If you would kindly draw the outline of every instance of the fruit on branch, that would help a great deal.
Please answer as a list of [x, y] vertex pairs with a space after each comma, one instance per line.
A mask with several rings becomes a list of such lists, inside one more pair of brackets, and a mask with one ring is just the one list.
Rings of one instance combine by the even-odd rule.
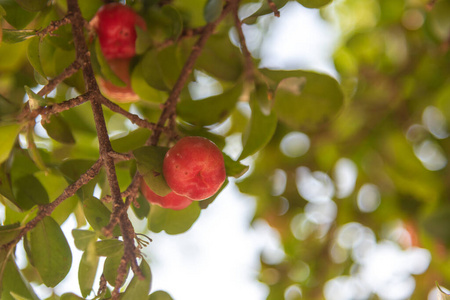
[[175, 194], [174, 192], [170, 192], [167, 196], [160, 196], [153, 192], [143, 179], [142, 181], [141, 186], [141, 191], [144, 196], [151, 204], [155, 204], [160, 206], [164, 208], [167, 208], [175, 210], [180, 210], [185, 208], [190, 205], [193, 201], [186, 197], [179, 195]]
[[226, 174], [223, 155], [219, 148], [212, 142], [206, 138], [195, 136], [181, 138], [167, 153], [163, 162], [163, 172], [166, 182], [173, 192], [179, 195], [187, 197], [193, 200], [203, 200], [210, 197], [216, 193], [222, 185], [226, 178]]
[[140, 16], [131, 8], [125, 5], [118, 3], [110, 3], [101, 7], [98, 11], [96, 15], [91, 21], [91, 26], [96, 30], [100, 43], [102, 51], [106, 59], [129, 58], [134, 57], [136, 53], [135, 48], [136, 37], [137, 37], [135, 26], [138, 26], [145, 30], [146, 26], [145, 20]]
[[119, 86], [115, 85], [109, 81], [101, 77], [98, 78], [98, 82], [102, 92], [106, 97], [117, 102], [133, 102], [139, 100], [139, 96], [134, 92], [131, 86], [130, 69], [130, 63], [131, 59], [109, 59], [108, 63], [112, 70], [127, 86]]

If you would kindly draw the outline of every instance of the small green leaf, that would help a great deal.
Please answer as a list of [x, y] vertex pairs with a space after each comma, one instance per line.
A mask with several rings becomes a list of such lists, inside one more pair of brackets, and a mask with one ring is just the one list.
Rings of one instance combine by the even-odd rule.
[[41, 96], [35, 93], [32, 89], [27, 86], [24, 86], [25, 90], [29, 98], [29, 103], [31, 111], [32, 110], [34, 110], [42, 106], [46, 106], [49, 102]]
[[72, 261], [72, 256], [71, 251], [63, 232], [58, 224], [50, 217], [46, 217], [30, 232], [30, 244], [34, 263], [44, 283], [49, 287], [54, 287], [65, 278], [70, 269]]
[[[71, 160], [66, 160], [60, 165], [59, 169], [62, 173], [69, 184], [71, 184], [75, 181], [91, 167], [95, 162], [95, 161], [80, 159], [75, 159]], [[76, 192], [80, 199], [83, 200], [92, 196], [97, 180], [93, 179]]]
[[0, 149], [0, 163], [2, 163], [8, 158], [12, 148], [21, 129], [21, 125], [19, 124], [6, 124], [4, 125], [0, 124], [0, 134], [1, 138]]
[[121, 298], [121, 300], [132, 300], [146, 298], [150, 291], [151, 287], [152, 280], [152, 276], [150, 268], [147, 262], [143, 259], [140, 265], [141, 272], [145, 279], [139, 279], [137, 275], [134, 276]]
[[164, 291], [161, 290], [153, 292], [149, 297], [148, 300], [173, 300], [173, 299], [170, 294]]
[[184, 99], [177, 104], [177, 115], [187, 122], [194, 125], [203, 126], [211, 125], [222, 121], [230, 115], [234, 109], [242, 92], [242, 84], [238, 84], [221, 94], [210, 97], [200, 100], [196, 100]]
[[99, 257], [96, 255], [95, 250], [94, 244], [90, 243], [86, 250], [83, 254], [80, 261], [78, 272], [78, 278], [81, 294], [85, 298], [91, 293], [93, 289], [92, 289], [97, 271], [99, 261]]
[[164, 5], [161, 10], [162, 14], [169, 20], [170, 20], [170, 24], [167, 24], [165, 27], [167, 34], [167, 38], [171, 38], [175, 40], [182, 34], [183, 28], [183, 19], [179, 11], [172, 5]]
[[15, 202], [14, 194], [13, 194], [11, 182], [10, 175], [6, 170], [6, 165], [4, 165], [6, 164], [0, 165], [0, 195], [9, 200]]
[[99, 39], [96, 39], [95, 44], [95, 51], [96, 57], [101, 69], [101, 73], [105, 78], [106, 79], [116, 86], [121, 87], [125, 87], [126, 83], [121, 80], [114, 72], [111, 68], [107, 60], [104, 56], [100, 45]]
[[148, 201], [140, 194], [139, 195], [136, 200], [139, 205], [139, 207], [136, 207], [133, 202], [131, 206], [132, 209], [138, 219], [142, 220], [147, 217], [150, 211], [150, 205]]
[[[85, 214], [87, 220], [94, 230], [101, 233], [102, 228], [109, 224], [111, 212], [108, 209], [101, 201], [94, 197], [89, 197], [83, 201], [83, 210]], [[120, 229], [117, 224], [113, 231], [113, 236], [120, 236]]]
[[320, 8], [332, 2], [332, 0], [298, 0], [296, 1], [304, 6], [304, 7], [309, 8]]
[[114, 150], [118, 152], [127, 152], [138, 148], [144, 145], [150, 136], [152, 132], [145, 128], [139, 128], [127, 134], [126, 136], [111, 140], [111, 144]]
[[134, 92], [143, 100], [156, 103], [161, 103], [165, 101], [167, 97], [167, 93], [157, 89], [148, 84], [143, 74], [142, 61], [133, 68], [131, 76], [131, 86]]
[[[248, 24], [252, 24], [256, 22], [257, 18], [264, 15], [273, 13], [273, 12], [268, 3], [268, 1], [262, 1], [262, 4], [260, 8], [250, 16], [244, 19], [243, 22], [244, 23]], [[279, 11], [282, 7], [289, 1], [287, 0], [274, 0], [273, 2]]]
[[36, 37], [31, 38], [29, 45], [28, 43], [27, 53], [28, 59], [30, 63], [39, 75], [40, 74], [45, 80], [45, 73], [42, 66], [40, 56], [39, 50], [40, 44], [40, 38], [36, 36]]
[[108, 240], [103, 240], [95, 242], [95, 251], [96, 255], [101, 256], [113, 256], [118, 254], [123, 251], [123, 242], [119, 240], [115, 239], [106, 239]]
[[244, 165], [237, 161], [235, 161], [230, 157], [226, 154], [222, 153], [223, 154], [226, 171], [227, 176], [238, 178], [245, 174], [248, 170], [249, 166]]
[[187, 231], [193, 224], [198, 218], [200, 214], [200, 206], [193, 203], [186, 208], [181, 210], [165, 209], [156, 205], [151, 206], [150, 215], [148, 219], [148, 228], [152, 231], [156, 233], [160, 232], [164, 230], [166, 233], [174, 235], [175, 234], [179, 234]]
[[3, 29], [3, 32], [2, 41], [6, 43], [12, 44], [22, 42], [32, 37], [36, 36], [36, 31], [34, 30], [24, 29], [20, 30], [10, 29]]
[[85, 300], [85, 299], [78, 296], [72, 293], [67, 293], [63, 294], [60, 298], [60, 300]]
[[77, 248], [82, 251], [85, 251], [90, 243], [97, 240], [97, 234], [94, 232], [89, 230], [73, 229], [72, 234], [74, 238], [74, 243]]
[[250, 120], [245, 132], [242, 137], [243, 150], [238, 160], [241, 160], [255, 153], [264, 147], [270, 140], [275, 132], [277, 125], [277, 118], [276, 114], [272, 111], [269, 115], [265, 115], [261, 109], [259, 103], [255, 98], [255, 94], [253, 92], [250, 102], [252, 112]]
[[39, 180], [33, 175], [29, 174], [21, 177], [13, 181], [13, 192], [15, 196], [15, 201], [20, 208], [24, 210], [27, 210], [31, 208], [35, 205], [41, 205], [49, 203], [50, 199], [46, 190]]
[[69, 125], [61, 115], [51, 115], [47, 121], [42, 120], [41, 122], [42, 126], [46, 129], [48, 135], [53, 139], [61, 143], [66, 144], [74, 144], [75, 140], [71, 129]]
[[149, 35], [148, 31], [143, 29], [139, 26], [135, 25], [136, 35], [137, 35], [135, 48], [136, 50], [136, 54], [141, 54], [145, 53], [147, 49], [151, 46], [152, 42], [151, 36]]
[[15, 223], [15, 224], [0, 226], [0, 246], [6, 244], [14, 239], [19, 234], [22, 229], [22, 228], [19, 223]]
[[209, 23], [215, 21], [220, 15], [222, 11], [223, 5], [223, 1], [221, 0], [208, 0], [205, 5], [204, 10], [204, 18], [208, 24]]
[[162, 170], [163, 162], [165, 155], [170, 148], [165, 147], [151, 146], [145, 146], [132, 151], [136, 159], [138, 171], [142, 174], [146, 183], [157, 195], [164, 196], [171, 192], [170, 188], [167, 184], [164, 178]]
[[[122, 246], [119, 253], [115, 255], [111, 256], [107, 256], [105, 260], [103, 270], [103, 274], [110, 285], [114, 286], [115, 285], [115, 281], [117, 276], [117, 271], [121, 262], [121, 261], [123, 254], [123, 248]], [[126, 278], [130, 268], [130, 264], [127, 264], [127, 273], [124, 278]]]

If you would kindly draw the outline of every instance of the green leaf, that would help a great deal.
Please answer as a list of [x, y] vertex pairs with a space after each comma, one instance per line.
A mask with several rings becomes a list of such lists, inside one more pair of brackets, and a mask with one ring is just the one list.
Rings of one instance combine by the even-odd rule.
[[237, 161], [235, 161], [230, 157], [226, 154], [222, 153], [223, 154], [226, 171], [227, 176], [238, 178], [245, 174], [248, 170], [249, 166], [244, 165]]
[[90, 243], [97, 240], [97, 234], [94, 232], [89, 230], [73, 229], [72, 234], [74, 238], [74, 243], [77, 248], [82, 251], [85, 251]]
[[167, 84], [164, 79], [164, 69], [160, 64], [158, 60], [158, 52], [154, 49], [152, 49], [146, 53], [140, 65], [143, 77], [148, 84], [153, 88], [162, 91], [170, 91], [170, 87]]
[[284, 122], [295, 129], [302, 130], [313, 130], [326, 123], [337, 116], [343, 106], [344, 100], [344, 95], [338, 82], [333, 78], [327, 75], [306, 71], [276, 71], [264, 69], [260, 71], [267, 77], [269, 85], [274, 91], [276, 87], [274, 102], [275, 100], [274, 108], [280, 121]]
[[243, 72], [243, 64], [242, 55], [239, 49], [231, 43], [227, 32], [223, 32], [214, 35], [209, 38], [196, 64], [196, 68], [204, 71], [208, 74], [218, 79], [233, 82], [238, 82]]
[[147, 30], [142, 29], [140, 26], [135, 25], [136, 35], [136, 41], [135, 50], [138, 55], [145, 53], [147, 49], [151, 46], [152, 42], [151, 36], [150, 35]]
[[[107, 256], [105, 260], [103, 270], [103, 274], [108, 282], [110, 284], [114, 287], [117, 276], [117, 271], [121, 262], [121, 261], [123, 254], [123, 248], [122, 246], [119, 253], [115, 255], [111, 256]], [[127, 266], [125, 278], [127, 277], [130, 268], [130, 264], [128, 262]]]
[[26, 0], [16, 0], [17, 3], [23, 8], [28, 11], [35, 12], [41, 11], [42, 10], [47, 7], [48, 0], [32, 0], [34, 1]]
[[[64, 176], [68, 183], [71, 184], [77, 180], [78, 180], [80, 176], [86, 172], [95, 162], [95, 161], [80, 159], [75, 159], [71, 160], [66, 160], [60, 165], [59, 169]], [[96, 180], [94, 179], [77, 191], [77, 194], [80, 199], [83, 200], [92, 196], [96, 184]]]
[[85, 298], [91, 293], [97, 271], [99, 261], [99, 257], [95, 254], [95, 248], [93, 243], [90, 243], [86, 250], [83, 254], [80, 261], [78, 272], [78, 278], [81, 294]]
[[242, 84], [238, 84], [221, 94], [196, 101], [188, 99], [184, 99], [177, 104], [177, 115], [187, 122], [194, 125], [203, 126], [211, 125], [222, 121], [228, 117], [234, 109], [242, 92]]
[[150, 211], [150, 205], [148, 201], [140, 194], [139, 195], [136, 199], [137, 203], [138, 203], [139, 207], [134, 206], [134, 201], [131, 206], [131, 207], [134, 213], [138, 219], [142, 220], [147, 217]]
[[209, 23], [215, 21], [220, 15], [222, 11], [223, 5], [223, 1], [221, 0], [208, 0], [205, 5], [204, 10], [204, 17], [207, 23]]
[[111, 140], [111, 144], [114, 150], [118, 152], [128, 152], [143, 146], [150, 136], [152, 132], [145, 128], [139, 128], [127, 134], [126, 136]]
[[15, 196], [15, 202], [21, 209], [26, 210], [30, 209], [35, 205], [43, 205], [49, 203], [50, 201], [48, 194], [46, 190], [39, 180], [33, 175], [29, 174], [21, 177], [13, 181], [13, 192]]
[[32, 37], [36, 36], [36, 32], [34, 30], [22, 29], [24, 30], [7, 29], [3, 29], [3, 32], [2, 41], [6, 43], [12, 44], [22, 42]]
[[75, 140], [71, 129], [69, 125], [61, 115], [50, 115], [48, 122], [43, 120], [41, 122], [42, 125], [46, 130], [49, 136], [53, 139], [61, 143], [66, 144], [74, 144]]
[[37, 13], [28, 11], [23, 9], [16, 1], [12, 0], [2, 0], [1, 4], [3, 8], [6, 13], [4, 16], [5, 20], [13, 27], [17, 29], [22, 29], [26, 27], [35, 17]]
[[0, 144], [0, 163], [2, 163], [8, 158], [12, 148], [21, 129], [21, 125], [19, 124], [9, 124], [1, 125], [0, 123], [0, 135], [2, 140]]
[[60, 300], [85, 300], [85, 299], [78, 296], [72, 293], [66, 293], [62, 295], [61, 294]]
[[22, 297], [22, 299], [26, 299], [39, 300], [32, 287], [29, 283], [24, 277], [17, 266], [12, 257], [8, 258], [4, 266], [2, 264], [6, 258], [1, 253], [5, 250], [0, 250], [0, 298], [8, 300], [9, 299], [15, 299], [10, 296], [13, 294], [16, 296], [16, 300]]
[[40, 44], [40, 39], [37, 35], [36, 37], [31, 38], [30, 42], [28, 45], [27, 52], [27, 56], [30, 63], [37, 72], [44, 78], [46, 77], [46, 76], [41, 63], [39, 50]]
[[23, 227], [20, 226], [20, 223], [16, 223], [14, 224], [0, 226], [0, 246], [6, 244], [11, 241], [18, 236]]
[[40, 221], [30, 233], [30, 244], [34, 263], [44, 283], [49, 287], [54, 287], [65, 278], [71, 268], [72, 258], [70, 247], [59, 225], [50, 217], [46, 217], [41, 221]]
[[27, 86], [24, 86], [25, 90], [29, 98], [28, 101], [29, 101], [30, 109], [33, 110], [38, 108], [42, 106], [46, 106], [49, 103], [48, 100], [47, 100], [41, 96], [35, 93], [32, 89]]
[[148, 228], [152, 231], [156, 233], [160, 232], [164, 230], [166, 233], [174, 235], [175, 234], [179, 234], [185, 232], [190, 229], [193, 224], [198, 218], [200, 214], [200, 206], [193, 203], [186, 208], [181, 210], [165, 209], [156, 205], [151, 206], [150, 215], [148, 219]]
[[113, 256], [123, 252], [123, 242], [119, 240], [115, 239], [106, 239], [108, 240], [103, 240], [95, 242], [95, 251], [96, 255], [101, 256]]
[[[111, 212], [109, 210], [101, 201], [94, 197], [90, 197], [85, 199], [83, 203], [83, 210], [85, 214], [87, 220], [94, 230], [101, 233], [102, 228], [109, 224]], [[113, 231], [113, 236], [120, 236], [120, 229], [117, 224]]]
[[332, 0], [296, 0], [296, 1], [304, 6], [304, 7], [309, 8], [320, 8], [332, 2]]
[[145, 279], [139, 279], [137, 275], [134, 276], [121, 298], [121, 300], [131, 300], [140, 299], [145, 297], [149, 294], [151, 287], [152, 280], [152, 276], [150, 268], [147, 262], [143, 259], [140, 265], [141, 272]]
[[[273, 13], [273, 12], [268, 3], [268, 1], [262, 1], [262, 5], [261, 6], [258, 10], [248, 17], [243, 20], [243, 23], [250, 24], [251, 24], [255, 23], [258, 17], [261, 16], [268, 14]], [[274, 0], [273, 2], [279, 11], [282, 7], [289, 1], [287, 0]]]
[[159, 290], [154, 292], [149, 296], [148, 300], [173, 300], [169, 293], [165, 292], [166, 291]]
[[169, 148], [165, 147], [151, 146], [144, 146], [133, 151], [134, 157], [136, 158], [138, 171], [142, 174], [146, 183], [157, 195], [164, 196], [171, 192], [170, 188], [167, 184], [164, 178], [162, 170], [163, 162], [165, 156]]
[[143, 100], [156, 103], [160, 103], [164, 102], [167, 97], [167, 93], [160, 90], [156, 89], [149, 85], [144, 77], [143, 73], [142, 60], [133, 68], [131, 76], [131, 86], [134, 92]]
[[12, 188], [10, 176], [11, 175], [6, 172], [6, 165], [4, 165], [6, 164], [0, 165], [0, 195], [1, 195], [10, 201], [14, 201], [15, 200]]
[[277, 124], [277, 118], [276, 114], [272, 111], [269, 115], [265, 115], [261, 109], [259, 103], [255, 97], [255, 93], [252, 93], [250, 104], [252, 112], [250, 120], [245, 132], [242, 137], [243, 150], [238, 160], [241, 160], [255, 153], [259, 150], [263, 148], [271, 139], [276, 130]]
[[167, 33], [167, 38], [171, 38], [175, 40], [182, 34], [183, 28], [183, 19], [180, 13], [174, 6], [170, 5], [164, 5], [161, 10], [162, 14], [171, 22], [169, 24], [165, 24], [165, 28]]
[[101, 49], [100, 43], [98, 37], [95, 41], [95, 54], [101, 70], [101, 73], [105, 79], [109, 81], [116, 86], [121, 87], [125, 87], [126, 83], [121, 80], [114, 72], [111, 68], [106, 58], [105, 58]]

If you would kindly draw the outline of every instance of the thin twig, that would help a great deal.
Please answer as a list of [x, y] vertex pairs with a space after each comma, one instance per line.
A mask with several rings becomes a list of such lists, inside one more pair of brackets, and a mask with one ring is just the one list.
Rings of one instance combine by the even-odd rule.
[[242, 23], [238, 15], [238, 1], [235, 1], [234, 3], [232, 12], [236, 28], [239, 38], [241, 50], [243, 54], [245, 62], [245, 77], [246, 81], [251, 82], [254, 80], [254, 65], [253, 63], [251, 54], [248, 49], [242, 27]]
[[36, 35], [42, 38], [46, 35], [48, 34], [52, 35], [54, 31], [55, 31], [60, 27], [64, 25], [66, 25], [70, 23], [70, 10], [67, 15], [63, 18], [59, 20], [53, 21], [45, 28], [36, 32]]
[[268, 4], [270, 8], [273, 12], [275, 17], [280, 17], [280, 12], [277, 7], [275, 3], [271, 0], [267, 0]]

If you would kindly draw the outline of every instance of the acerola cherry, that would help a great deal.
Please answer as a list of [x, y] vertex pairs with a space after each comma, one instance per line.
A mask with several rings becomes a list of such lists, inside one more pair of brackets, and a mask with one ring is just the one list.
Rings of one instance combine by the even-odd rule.
[[144, 19], [140, 16], [131, 8], [125, 5], [118, 3], [109, 3], [101, 7], [91, 22], [91, 24], [97, 33], [104, 56], [108, 59], [121, 58], [130, 58], [136, 55], [135, 49], [136, 35], [135, 25], [136, 25], [146, 30], [146, 24]]
[[218, 147], [212, 142], [206, 138], [195, 136], [181, 138], [167, 153], [163, 162], [163, 173], [167, 183], [174, 193], [187, 197], [193, 200], [203, 200], [215, 194], [223, 184], [226, 178], [226, 174], [223, 155]]
[[193, 201], [183, 196], [178, 195], [171, 191], [168, 195], [162, 197], [153, 192], [143, 179], [141, 185], [141, 186], [141, 191], [144, 196], [150, 203], [158, 205], [164, 208], [167, 208], [175, 210], [180, 210], [185, 208], [191, 204]]
[[133, 102], [139, 100], [139, 96], [134, 92], [131, 86], [130, 71], [130, 63], [131, 59], [112, 59], [108, 61], [112, 71], [127, 85], [123, 87], [117, 86], [101, 77], [98, 78], [99, 85], [104, 96], [108, 98], [117, 102]]

